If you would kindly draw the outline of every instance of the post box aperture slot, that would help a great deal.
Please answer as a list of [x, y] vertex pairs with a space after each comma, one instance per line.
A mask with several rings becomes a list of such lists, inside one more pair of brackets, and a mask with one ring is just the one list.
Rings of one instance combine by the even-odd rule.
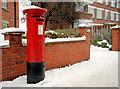
[[40, 16], [30, 16], [33, 17], [42, 17]]
[[36, 19], [36, 21], [45, 21], [42, 19]]

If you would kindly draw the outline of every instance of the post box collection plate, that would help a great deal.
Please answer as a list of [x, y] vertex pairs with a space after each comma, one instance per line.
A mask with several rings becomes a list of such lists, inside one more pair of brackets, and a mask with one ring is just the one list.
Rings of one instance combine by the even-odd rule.
[[38, 35], [43, 35], [43, 25], [38, 25]]

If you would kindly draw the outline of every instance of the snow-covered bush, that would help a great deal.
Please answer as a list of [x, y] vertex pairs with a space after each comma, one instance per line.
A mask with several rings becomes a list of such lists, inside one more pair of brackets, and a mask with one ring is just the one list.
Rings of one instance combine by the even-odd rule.
[[47, 37], [53, 39], [54, 39], [58, 38], [57, 33], [55, 31], [49, 30], [51, 31], [46, 31], [45, 34], [46, 39]]
[[55, 31], [51, 30], [45, 31], [45, 35], [46, 39], [47, 37], [52, 39], [61, 38], [70, 38], [79, 37], [79, 30], [71, 29], [56, 29]]
[[98, 46], [100, 45], [96, 42], [101, 41], [104, 39], [99, 35], [97, 35], [97, 36], [92, 38], [91, 40], [91, 44], [97, 46]]
[[109, 48], [111, 51], [112, 47], [112, 46], [109, 42], [110, 42], [110, 39], [108, 43], [107, 39], [106, 41], [107, 37], [107, 35], [103, 36], [103, 37], [99, 35], [91, 39], [91, 43], [92, 45], [104, 48]]
[[110, 48], [111, 50], [112, 46], [112, 45], [107, 42], [109, 41], [105, 40], [102, 40], [104, 41], [99, 41], [97, 42], [98, 46], [99, 47], [106, 48]]
[[103, 36], [104, 39], [107, 40], [108, 43], [112, 45], [112, 33], [105, 33]]

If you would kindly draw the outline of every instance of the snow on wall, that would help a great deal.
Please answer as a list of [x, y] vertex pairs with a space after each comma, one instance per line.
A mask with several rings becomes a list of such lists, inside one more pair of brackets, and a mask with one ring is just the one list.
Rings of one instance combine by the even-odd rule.
[[3, 31], [4, 30], [0, 30], [0, 42], [0, 46], [9, 46], [9, 40], [4, 40], [4, 35], [1, 34]]
[[[45, 38], [45, 43], [59, 43], [57, 42], [61, 43], [59, 42], [65, 42], [78, 41], [85, 41], [86, 40], [86, 36], [82, 36], [84, 37], [74, 38], [61, 38], [53, 39]], [[27, 39], [22, 39], [22, 44], [23, 46], [27, 46]]]
[[[20, 28], [16, 28], [13, 27], [9, 28], [5, 28], [5, 29], [0, 31], [0, 38], [1, 36], [0, 40], [1, 38], [0, 42], [0, 46], [9, 45], [9, 41], [8, 40], [4, 40], [4, 35], [2, 35], [3, 33], [10, 32], [26, 32], [22, 29]], [[45, 38], [45, 43], [52, 43], [63, 42], [76, 41], [86, 40], [86, 36], [81, 36], [83, 37], [73, 38], [61, 38], [53, 39]], [[27, 46], [27, 39], [23, 39], [22, 41], [22, 45], [25, 46]], [[47, 31], [50, 32], [51, 32], [56, 34], [58, 33], [55, 33], [55, 32], [51, 30], [52, 31]], [[47, 33], [47, 32], [46, 31], [46, 33]]]
[[111, 29], [118, 28], [120, 28], [120, 25], [116, 25], [116, 26], [111, 27]]
[[19, 28], [12, 27], [10, 28], [6, 28], [1, 31], [1, 33], [12, 32], [26, 32], [24, 30]]

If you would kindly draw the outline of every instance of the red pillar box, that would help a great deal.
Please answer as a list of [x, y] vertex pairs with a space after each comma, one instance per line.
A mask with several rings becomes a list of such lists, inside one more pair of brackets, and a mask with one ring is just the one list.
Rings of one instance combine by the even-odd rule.
[[120, 51], [120, 25], [118, 25], [110, 28], [112, 28], [112, 51]]
[[44, 45], [45, 39], [45, 18], [44, 16], [47, 12], [47, 10], [42, 8], [40, 8], [36, 6], [30, 6], [30, 8], [28, 9], [26, 9], [22, 12], [26, 14], [27, 20], [27, 83], [36, 83], [43, 80], [45, 76], [45, 65], [44, 61], [45, 57], [45, 49], [44, 51], [45, 47]]

